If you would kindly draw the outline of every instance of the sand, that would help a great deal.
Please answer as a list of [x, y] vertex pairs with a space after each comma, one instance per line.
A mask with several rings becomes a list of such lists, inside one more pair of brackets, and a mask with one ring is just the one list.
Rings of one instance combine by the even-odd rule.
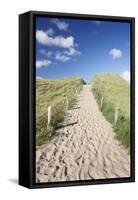
[[83, 89], [79, 95], [78, 94], [77, 102], [72, 110], [68, 110], [62, 127], [57, 129], [55, 135], [50, 138], [44, 145], [39, 146], [36, 152], [36, 182], [49, 182], [64, 181], [85, 180], [92, 179], [90, 180], [100, 179], [126, 177], [130, 177], [130, 157], [127, 150], [115, 139], [115, 134], [113, 131], [112, 126], [105, 118], [101, 112], [92, 93], [89, 85], [84, 85]]

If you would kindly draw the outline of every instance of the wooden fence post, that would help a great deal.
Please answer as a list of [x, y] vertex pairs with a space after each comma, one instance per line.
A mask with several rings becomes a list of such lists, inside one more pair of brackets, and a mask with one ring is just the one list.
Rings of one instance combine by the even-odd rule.
[[52, 112], [51, 111], [51, 106], [48, 106], [48, 120], [47, 127], [49, 128], [51, 125]]
[[114, 122], [115, 126], [118, 120], [118, 113], [119, 109], [116, 105], [115, 109]]
[[92, 89], [93, 95], [95, 98], [95, 93]]
[[94, 90], [94, 97], [96, 100], [96, 92]]
[[101, 97], [100, 108], [102, 109], [103, 104], [103, 100], [104, 100], [103, 96]]
[[68, 97], [66, 95], [65, 99], [66, 97], [66, 110], [68, 110], [69, 102], [68, 101]]

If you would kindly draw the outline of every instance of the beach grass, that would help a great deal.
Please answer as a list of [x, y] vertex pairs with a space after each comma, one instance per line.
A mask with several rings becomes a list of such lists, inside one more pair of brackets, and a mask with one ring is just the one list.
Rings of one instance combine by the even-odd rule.
[[[130, 86], [128, 82], [123, 79], [118, 75], [108, 74], [100, 74], [95, 76], [92, 82], [92, 90], [95, 96], [97, 102], [103, 114], [110, 123], [112, 123], [113, 128], [116, 134], [116, 138], [120, 141], [121, 144], [128, 148], [130, 147]], [[118, 108], [118, 118], [116, 124], [115, 121], [115, 109]], [[101, 106], [101, 100], [102, 96], [103, 98], [102, 109]]]
[[[79, 77], [72, 77], [74, 78], [69, 78], [61, 80], [48, 80], [44, 79], [36, 78], [36, 144], [37, 146], [45, 143], [51, 135], [53, 135], [58, 124], [62, 122], [64, 120], [65, 114], [67, 107], [68, 106], [68, 109], [72, 107], [74, 105], [77, 95], [81, 90], [84, 83], [84, 81]], [[51, 106], [52, 111], [52, 115], [51, 126], [49, 127], [47, 126], [48, 120], [48, 106]], [[67, 104], [67, 100], [65, 99], [68, 99], [68, 105]]]

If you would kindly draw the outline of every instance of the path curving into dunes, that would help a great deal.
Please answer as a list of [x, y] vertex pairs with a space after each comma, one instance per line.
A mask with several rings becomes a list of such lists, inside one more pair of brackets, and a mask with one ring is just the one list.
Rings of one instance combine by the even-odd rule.
[[62, 128], [57, 129], [56, 133], [46, 144], [42, 145], [37, 149], [36, 154], [36, 182], [69, 181], [78, 180], [99, 179], [126, 177], [130, 177], [130, 157], [127, 150], [123, 146], [119, 145], [118, 141], [114, 138], [115, 134], [113, 131], [112, 126], [105, 118], [102, 114], [91, 91], [90, 85], [85, 85], [82, 90], [78, 97], [77, 102], [73, 109], [68, 111]]

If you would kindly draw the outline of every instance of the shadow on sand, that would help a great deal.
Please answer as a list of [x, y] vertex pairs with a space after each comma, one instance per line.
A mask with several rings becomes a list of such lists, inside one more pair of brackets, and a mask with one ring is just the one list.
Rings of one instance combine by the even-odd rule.
[[68, 126], [72, 126], [78, 123], [79, 122], [73, 122], [75, 123], [71, 123], [64, 125], [60, 125], [55, 128], [58, 129], [63, 128]]

